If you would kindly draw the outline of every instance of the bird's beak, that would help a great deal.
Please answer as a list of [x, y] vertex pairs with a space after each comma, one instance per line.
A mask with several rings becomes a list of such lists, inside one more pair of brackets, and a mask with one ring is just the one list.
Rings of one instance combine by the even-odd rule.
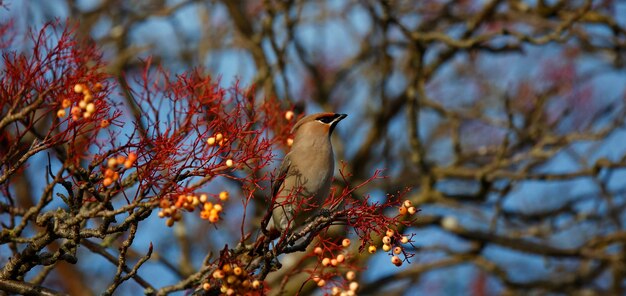
[[329, 132], [329, 136], [334, 130], [334, 129], [338, 123], [340, 121], [347, 117], [347, 114], [335, 114], [335, 119], [331, 122]]

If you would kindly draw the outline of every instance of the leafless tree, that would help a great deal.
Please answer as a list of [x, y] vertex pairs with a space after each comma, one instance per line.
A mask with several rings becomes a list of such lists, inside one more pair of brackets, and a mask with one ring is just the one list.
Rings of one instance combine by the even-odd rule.
[[[253, 95], [260, 101], [270, 100], [279, 116], [292, 105], [297, 115], [309, 110], [337, 111], [350, 114], [336, 131], [335, 150], [351, 178], [336, 178], [337, 193], [348, 187], [358, 199], [369, 195], [385, 199], [384, 193], [408, 192], [404, 197], [420, 210], [415, 221], [397, 229], [404, 233], [415, 233], [412, 246], [405, 249], [416, 255], [400, 269], [385, 261], [385, 275], [358, 278], [360, 294], [411, 294], [414, 290], [440, 293], [449, 286], [476, 294], [577, 293], [588, 295], [624, 295], [626, 236], [624, 229], [626, 147], [624, 143], [625, 91], [624, 60], [626, 53], [625, 5], [620, 1], [608, 0], [374, 1], [127, 1], [101, 0], [88, 6], [82, 1], [69, 0], [25, 6], [8, 1], [9, 14], [34, 16], [31, 22], [38, 24], [61, 17], [77, 23], [77, 35], [94, 40], [104, 52], [105, 70], [121, 88], [133, 86], [128, 78], [143, 72], [148, 56], [152, 64], [176, 73], [202, 65], [204, 75], [221, 78], [220, 85], [228, 85], [229, 74], [237, 75], [241, 84], [254, 85]], [[142, 212], [135, 222], [124, 226], [123, 239], [112, 239], [103, 244], [83, 240], [81, 245], [111, 261], [117, 268], [116, 278], [129, 277], [155, 285], [150, 278], [139, 277], [130, 265], [118, 264], [118, 258], [131, 258], [135, 262], [165, 266], [182, 283], [175, 288], [197, 288], [213, 270], [203, 264], [224, 250], [224, 241], [237, 242], [239, 237], [227, 235], [222, 239], [214, 239], [207, 225], [176, 223], [174, 233], [159, 240], [163, 247], [174, 247], [178, 254], [144, 256], [147, 250], [132, 245], [134, 235], [141, 232]], [[311, 294], [318, 290], [307, 270], [317, 265], [308, 248], [269, 273], [264, 283], [274, 291]], [[32, 288], [58, 286], [72, 295], [79, 291], [102, 292], [86, 283], [105, 275], [96, 272], [83, 273], [78, 278], [67, 276], [91, 268], [80, 263], [46, 265], [44, 257], [33, 265], [44, 265], [42, 272], [54, 274], [57, 284], [41, 284], [44, 277], [12, 279]], [[40, 200], [41, 188], [32, 188], [42, 176], [2, 167], [2, 175], [14, 175], [9, 191], [16, 204], [2, 200], [2, 215], [25, 216]], [[253, 194], [245, 231], [252, 231], [260, 222], [268, 207], [260, 191]], [[381, 252], [371, 255], [363, 250], [352, 258], [352, 265], [369, 269], [358, 276], [379, 268]], [[282, 143], [288, 130], [283, 123], [267, 124], [268, 132], [279, 135], [275, 143]], [[4, 226], [0, 242], [19, 245], [24, 237], [11, 237], [13, 226]], [[239, 225], [218, 225], [218, 231], [239, 233]], [[349, 227], [335, 230], [335, 237], [351, 236]], [[385, 179], [370, 179], [377, 169], [384, 169]], [[125, 104], [134, 107], [132, 94], [124, 92]], [[56, 263], [63, 252], [54, 252], [59, 245], [49, 247]], [[140, 123], [142, 110], [130, 108], [131, 113]], [[55, 239], [40, 237], [44, 246]], [[32, 25], [25, 21], [17, 21], [16, 27]], [[241, 186], [241, 179], [223, 186]], [[116, 204], [109, 211], [125, 211]], [[283, 281], [285, 275], [301, 280]]]

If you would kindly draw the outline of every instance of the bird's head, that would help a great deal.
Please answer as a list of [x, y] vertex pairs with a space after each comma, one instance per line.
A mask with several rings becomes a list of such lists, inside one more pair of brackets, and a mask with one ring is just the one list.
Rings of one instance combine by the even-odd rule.
[[294, 126], [292, 130], [292, 134], [296, 135], [296, 137], [300, 134], [306, 134], [310, 136], [330, 136], [337, 124], [347, 116], [346, 114], [341, 114], [329, 112], [324, 113], [318, 113], [309, 115], [304, 117], [297, 122]]

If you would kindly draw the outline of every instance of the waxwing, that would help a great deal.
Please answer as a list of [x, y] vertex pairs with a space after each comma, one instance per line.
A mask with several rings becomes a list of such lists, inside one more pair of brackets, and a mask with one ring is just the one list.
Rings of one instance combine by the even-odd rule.
[[268, 228], [282, 231], [296, 227], [301, 226], [305, 221], [309, 217], [319, 209], [329, 194], [332, 179], [334, 172], [334, 156], [330, 137], [338, 122], [345, 118], [347, 114], [325, 113], [318, 113], [306, 116], [297, 122], [291, 131], [294, 136], [290, 152], [284, 158], [272, 187], [272, 193], [274, 198], [272, 217], [274, 223], [269, 223]]

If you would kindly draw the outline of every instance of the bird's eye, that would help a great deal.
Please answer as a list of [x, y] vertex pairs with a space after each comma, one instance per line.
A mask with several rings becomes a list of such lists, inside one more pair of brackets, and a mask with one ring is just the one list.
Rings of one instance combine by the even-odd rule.
[[321, 122], [326, 124], [330, 124], [334, 119], [334, 117], [323, 117], [316, 119]]

